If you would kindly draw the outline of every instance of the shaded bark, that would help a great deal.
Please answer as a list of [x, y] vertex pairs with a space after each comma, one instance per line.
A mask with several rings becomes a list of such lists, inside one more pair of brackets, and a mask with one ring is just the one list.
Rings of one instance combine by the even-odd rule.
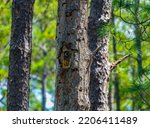
[[89, 90], [89, 69], [87, 69], [87, 68], [89, 64], [89, 60], [87, 34], [87, 23], [88, 17], [87, 19], [88, 0], [61, 0], [63, 1], [58, 1], [58, 11], [57, 32], [57, 68], [56, 87], [55, 106], [55, 110], [89, 110], [90, 108], [89, 97], [88, 98]]
[[108, 55], [109, 37], [109, 26], [111, 15], [111, 0], [91, 0], [91, 10], [89, 20], [89, 29], [88, 33], [89, 37], [89, 42], [90, 50], [93, 51], [99, 47], [100, 47], [99, 51], [97, 53], [93, 58], [93, 61], [91, 65], [91, 70], [90, 79], [91, 77], [90, 84], [90, 94], [89, 92], [90, 97], [90, 101], [91, 105], [90, 110], [96, 110], [101, 111], [108, 110], [108, 82], [110, 70], [108, 59]]
[[10, 112], [10, 110], [15, 111], [21, 111], [28, 110], [29, 102], [29, 80], [30, 72], [31, 56], [31, 52], [32, 32], [32, 26], [33, 8], [34, 0], [13, 0], [12, 9], [12, 28], [10, 46], [10, 53], [9, 62], [10, 62], [9, 66], [8, 85], [7, 105], [7, 108]]

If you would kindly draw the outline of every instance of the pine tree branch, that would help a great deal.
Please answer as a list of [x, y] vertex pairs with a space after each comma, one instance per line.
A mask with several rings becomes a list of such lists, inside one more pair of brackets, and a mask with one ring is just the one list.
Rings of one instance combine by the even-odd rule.
[[[8, 43], [4, 45], [2, 49], [0, 49], [0, 54], [6, 49], [10, 42], [8, 42]], [[1, 42], [0, 41], [0, 43], [1, 43]]]
[[97, 47], [92, 53], [92, 56], [94, 56], [98, 53], [97, 52], [101, 50], [102, 46]]
[[125, 56], [115, 62], [112, 62], [110, 66], [110, 71], [111, 71], [116, 68], [118, 64], [119, 64], [129, 57], [131, 55], [129, 54]]

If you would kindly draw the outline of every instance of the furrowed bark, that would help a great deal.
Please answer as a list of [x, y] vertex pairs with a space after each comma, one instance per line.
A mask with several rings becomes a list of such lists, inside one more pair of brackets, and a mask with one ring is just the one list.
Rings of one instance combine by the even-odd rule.
[[101, 47], [97, 52], [97, 54], [93, 57], [93, 61], [91, 65], [91, 70], [90, 79], [91, 77], [90, 84], [90, 93], [89, 91], [91, 105], [90, 110], [95, 111], [101, 111], [108, 110], [108, 82], [110, 70], [109, 66], [108, 57], [109, 36], [109, 24], [111, 16], [111, 0], [91, 0], [91, 10], [89, 20], [89, 29], [88, 33], [89, 37], [89, 42], [90, 50], [93, 51], [99, 47]]
[[12, 28], [10, 46], [10, 53], [9, 62], [10, 62], [9, 66], [8, 85], [7, 105], [7, 109], [10, 111], [23, 111], [28, 110], [29, 102], [29, 80], [30, 72], [31, 56], [31, 52], [32, 32], [32, 26], [33, 8], [34, 0], [13, 0], [12, 9]]
[[89, 97], [88, 99], [89, 91], [89, 69], [87, 72], [87, 67], [89, 63], [88, 45], [87, 36], [87, 23], [88, 17], [87, 19], [88, 0], [60, 0], [62, 1], [58, 1], [58, 12], [57, 33], [57, 68], [56, 87], [55, 110], [89, 110], [90, 108]]

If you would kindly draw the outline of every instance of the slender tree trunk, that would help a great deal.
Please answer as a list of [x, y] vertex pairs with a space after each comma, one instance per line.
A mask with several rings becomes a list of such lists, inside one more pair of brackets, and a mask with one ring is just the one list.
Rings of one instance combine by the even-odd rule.
[[108, 100], [109, 110], [112, 111], [113, 111], [113, 88], [111, 83], [109, 86], [109, 89]]
[[[142, 83], [143, 81], [143, 73], [142, 58], [142, 53], [141, 42], [142, 44], [141, 39], [141, 34], [140, 25], [138, 24], [139, 14], [138, 16], [139, 10], [139, 8], [140, 0], [135, 0], [135, 22], [138, 23], [134, 26], [135, 28], [134, 35], [135, 33], [135, 47], [137, 51], [137, 59], [136, 57], [137, 61], [137, 72], [138, 78], [139, 78]], [[139, 111], [140, 109], [141, 111], [142, 106], [140, 103], [138, 106]], [[141, 90], [140, 95], [144, 96], [143, 95]]]
[[135, 36], [135, 45], [137, 52], [137, 60], [138, 72], [138, 76], [142, 82], [143, 80], [142, 76], [143, 72], [142, 59], [142, 55], [141, 40], [141, 34], [140, 27], [138, 23], [138, 19], [139, 7], [140, 0], [135, 0], [135, 22], [138, 24], [134, 26], [135, 28], [135, 32], [134, 30]]
[[32, 32], [32, 26], [33, 8], [34, 0], [13, 0], [12, 9], [12, 29], [10, 47], [10, 54], [9, 63], [10, 61], [9, 67], [8, 86], [8, 95], [7, 108], [8, 110], [17, 111], [21, 111], [28, 110], [29, 102], [29, 82], [30, 70], [31, 56], [31, 52]]
[[111, 15], [111, 0], [91, 0], [91, 10], [89, 20], [89, 30], [88, 34], [89, 36], [90, 50], [93, 51], [99, 47], [100, 47], [99, 51], [97, 51], [97, 54], [93, 57], [93, 61], [91, 65], [91, 70], [90, 79], [91, 77], [90, 84], [90, 101], [91, 105], [90, 110], [102, 110], [100, 111], [108, 110], [108, 89], [109, 69], [108, 55], [109, 39], [109, 26]]
[[[41, 79], [42, 91], [41, 89], [42, 93], [42, 111], [45, 111], [46, 109], [46, 86], [48, 71], [47, 70], [46, 61], [43, 68], [42, 81]], [[41, 48], [43, 52], [43, 56], [46, 57], [47, 55], [46, 45], [44, 43], [42, 47], [41, 45]]]
[[46, 109], [46, 81], [47, 75], [47, 71], [46, 64], [44, 67], [42, 81], [41, 80], [42, 88], [42, 111], [45, 111]]
[[[116, 111], [120, 111], [120, 96], [119, 81], [119, 77], [117, 72], [115, 68], [113, 78], [115, 79], [113, 81], [115, 89], [115, 93], [116, 107]], [[113, 49], [114, 59], [116, 62], [118, 58], [117, 57], [117, 49], [116, 45], [117, 45], [115, 37], [115, 33], [114, 32], [113, 41]], [[114, 26], [114, 16], [112, 13], [112, 22]]]
[[119, 80], [118, 73], [117, 75], [116, 70], [113, 71], [115, 71], [114, 76], [114, 80], [115, 92], [116, 106], [116, 111], [120, 111], [120, 94], [119, 83], [118, 78]]
[[[135, 81], [136, 74], [135, 69], [136, 71], [133, 58], [129, 58], [130, 70], [129, 68], [131, 78], [132, 80], [132, 85], [134, 86], [136, 79]], [[132, 110], [133, 112], [136, 108], [136, 96], [134, 92], [131, 94], [132, 106]]]
[[87, 23], [88, 17], [87, 19], [88, 7], [88, 0], [62, 0], [58, 1], [58, 12], [57, 33], [57, 68], [56, 87], [55, 106], [55, 110], [89, 110], [90, 108], [89, 97], [89, 69], [87, 68], [89, 64], [89, 60], [87, 34]]

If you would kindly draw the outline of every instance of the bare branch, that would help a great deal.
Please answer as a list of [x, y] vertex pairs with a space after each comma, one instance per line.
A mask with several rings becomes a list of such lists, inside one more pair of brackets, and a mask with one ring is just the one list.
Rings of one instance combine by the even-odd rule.
[[92, 53], [93, 56], [96, 55], [99, 50], [101, 50], [102, 46], [100, 46], [96, 48]]
[[30, 75], [30, 79], [36, 80], [37, 81], [41, 83], [41, 81], [42, 81], [40, 77], [32, 75]]
[[102, 46], [98, 46], [93, 52], [89, 51], [90, 54], [89, 63], [87, 66], [87, 69], [86, 74], [88, 72], [90, 68], [93, 61], [93, 57], [96, 55], [99, 50], [101, 50]]
[[2, 102], [4, 98], [4, 95], [0, 100], [0, 102]]
[[5, 44], [1, 50], [0, 48], [0, 54], [6, 49], [9, 44], [9, 42]]
[[5, 107], [6, 105], [3, 101], [3, 100], [5, 97], [4, 96], [0, 99], [0, 103], [4, 105]]
[[111, 71], [115, 68], [116, 68], [118, 64], [119, 64], [129, 57], [131, 55], [129, 54], [125, 56], [115, 62], [112, 62], [110, 66], [110, 71]]

